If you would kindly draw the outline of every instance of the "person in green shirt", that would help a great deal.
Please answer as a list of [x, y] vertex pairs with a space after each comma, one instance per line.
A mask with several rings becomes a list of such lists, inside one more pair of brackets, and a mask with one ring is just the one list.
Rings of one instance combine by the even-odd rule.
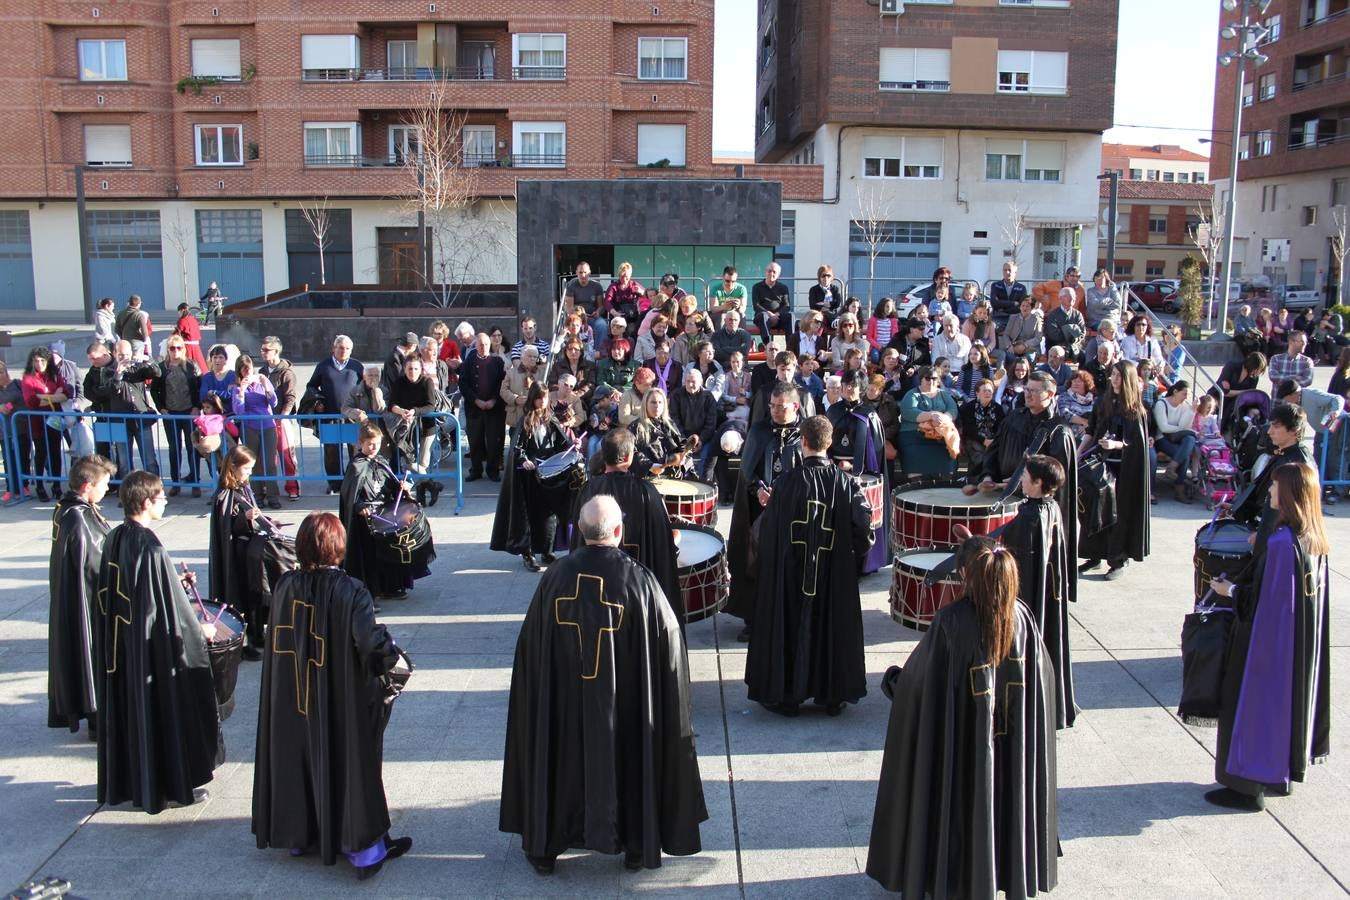
[[734, 308], [744, 319], [748, 302], [749, 293], [746, 287], [737, 281], [738, 274], [736, 267], [728, 265], [724, 268], [722, 282], [713, 288], [709, 295], [709, 312], [719, 315]]

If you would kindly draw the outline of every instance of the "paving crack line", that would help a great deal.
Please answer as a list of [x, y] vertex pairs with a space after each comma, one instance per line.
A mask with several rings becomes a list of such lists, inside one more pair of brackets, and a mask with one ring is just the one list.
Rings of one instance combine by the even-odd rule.
[[719, 692], [724, 739], [724, 749], [726, 761], [734, 845], [735, 849], [739, 895], [745, 898], [745, 886], [736, 797], [734, 771], [731, 754], [725, 683], [722, 665], [722, 654], [720, 644], [720, 611], [713, 616], [713, 631], [715, 655], [717, 667]]

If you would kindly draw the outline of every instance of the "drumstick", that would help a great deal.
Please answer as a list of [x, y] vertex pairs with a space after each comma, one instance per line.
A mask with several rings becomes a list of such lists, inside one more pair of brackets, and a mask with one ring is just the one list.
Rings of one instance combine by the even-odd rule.
[[399, 481], [399, 491], [391, 514], [396, 516], [397, 514], [400, 503], [404, 495], [403, 480], [407, 480], [410, 476], [410, 473], [405, 472], [404, 479]]
[[[204, 617], [211, 618], [211, 614], [207, 611], [197, 590], [194, 582], [190, 582], [184, 581], [196, 601]], [[184, 576], [190, 573], [185, 563], [180, 563], [181, 570]], [[218, 623], [220, 616], [219, 612], [212, 620], [212, 624]], [[221, 614], [224, 610], [223, 604], [221, 608]]]

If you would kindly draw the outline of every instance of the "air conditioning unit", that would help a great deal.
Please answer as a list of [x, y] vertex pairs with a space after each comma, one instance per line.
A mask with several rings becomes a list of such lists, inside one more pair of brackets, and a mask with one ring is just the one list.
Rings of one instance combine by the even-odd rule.
[[882, 15], [893, 15], [897, 16], [903, 14], [905, 10], [905, 6], [903, 0], [880, 0], [880, 11]]

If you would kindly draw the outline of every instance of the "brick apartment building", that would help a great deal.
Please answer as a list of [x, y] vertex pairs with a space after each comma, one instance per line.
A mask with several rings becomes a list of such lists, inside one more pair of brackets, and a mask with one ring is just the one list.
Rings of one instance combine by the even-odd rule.
[[[1344, 215], [1350, 202], [1350, 92], [1347, 88], [1347, 59], [1350, 55], [1350, 4], [1345, 0], [1275, 0], [1263, 19], [1271, 32], [1259, 50], [1270, 59], [1263, 66], [1246, 65], [1241, 132], [1236, 141], [1239, 156], [1233, 265], [1237, 276], [1278, 286], [1297, 283], [1334, 297], [1336, 284], [1344, 284], [1344, 274], [1337, 271], [1331, 249], [1333, 213]], [[1227, 203], [1232, 146], [1231, 136], [1236, 84], [1236, 68], [1218, 66], [1213, 119], [1215, 138], [1210, 172], [1221, 210]], [[1218, 36], [1219, 53], [1234, 49], [1237, 43]], [[1220, 27], [1236, 19], [1235, 14], [1222, 13]]]
[[1172, 183], [1184, 183], [1203, 184], [1208, 180], [1209, 157], [1189, 151], [1177, 145], [1134, 145], [1103, 143], [1102, 148], [1102, 172], [1114, 171], [1123, 179]]
[[[113, 3], [18, 0], [7, 7], [0, 45], [8, 101], [0, 154], [0, 310], [78, 311], [83, 307], [75, 194], [78, 166], [84, 165], [91, 295], [119, 298], [138, 291], [152, 310], [197, 298], [212, 279], [234, 300], [318, 280], [318, 247], [298, 201], [327, 197], [332, 223], [324, 256], [328, 283], [417, 284], [419, 241], [406, 198], [414, 192], [422, 140], [409, 121], [443, 82], [442, 120], [453, 130], [452, 164], [478, 202], [463, 218], [491, 216], [497, 231], [455, 276], [466, 282], [515, 283], [515, 200], [517, 179], [712, 178], [733, 175], [711, 161], [713, 0], [574, 0], [554, 5], [512, 0], [394, 4], [373, 0], [320, 4], [259, 0], [117, 0]], [[592, 254], [596, 271], [610, 271], [616, 254], [656, 255], [636, 234], [634, 248], [575, 245], [557, 252], [561, 269], [577, 254]], [[766, 167], [756, 177], [788, 178], [790, 194], [809, 197], [818, 190], [819, 170]]]
[[[779, 251], [809, 283], [821, 262], [848, 276], [851, 293], [869, 301], [927, 279], [939, 263], [951, 266], [956, 277], [980, 281], [999, 277], [1004, 259], [1014, 254], [1024, 278], [1051, 277], [1080, 260], [1082, 247], [1095, 248], [1102, 132], [1113, 124], [1117, 7], [1115, 0], [948, 0], [944, 3], [885, 0], [760, 0], [756, 159], [822, 164], [824, 203], [785, 203], [785, 225], [796, 240]], [[860, 222], [883, 221], [875, 253]]]
[[[1116, 254], [1114, 264], [1114, 279], [1122, 281], [1178, 276], [1180, 263], [1188, 254], [1204, 259], [1192, 239], [1202, 216], [1213, 218], [1213, 187], [1207, 183], [1209, 158], [1174, 145], [1129, 145], [1108, 143], [1102, 145], [1102, 171], [1119, 175]], [[1109, 182], [1099, 183], [1100, 207], [1097, 266], [1106, 266]]]

